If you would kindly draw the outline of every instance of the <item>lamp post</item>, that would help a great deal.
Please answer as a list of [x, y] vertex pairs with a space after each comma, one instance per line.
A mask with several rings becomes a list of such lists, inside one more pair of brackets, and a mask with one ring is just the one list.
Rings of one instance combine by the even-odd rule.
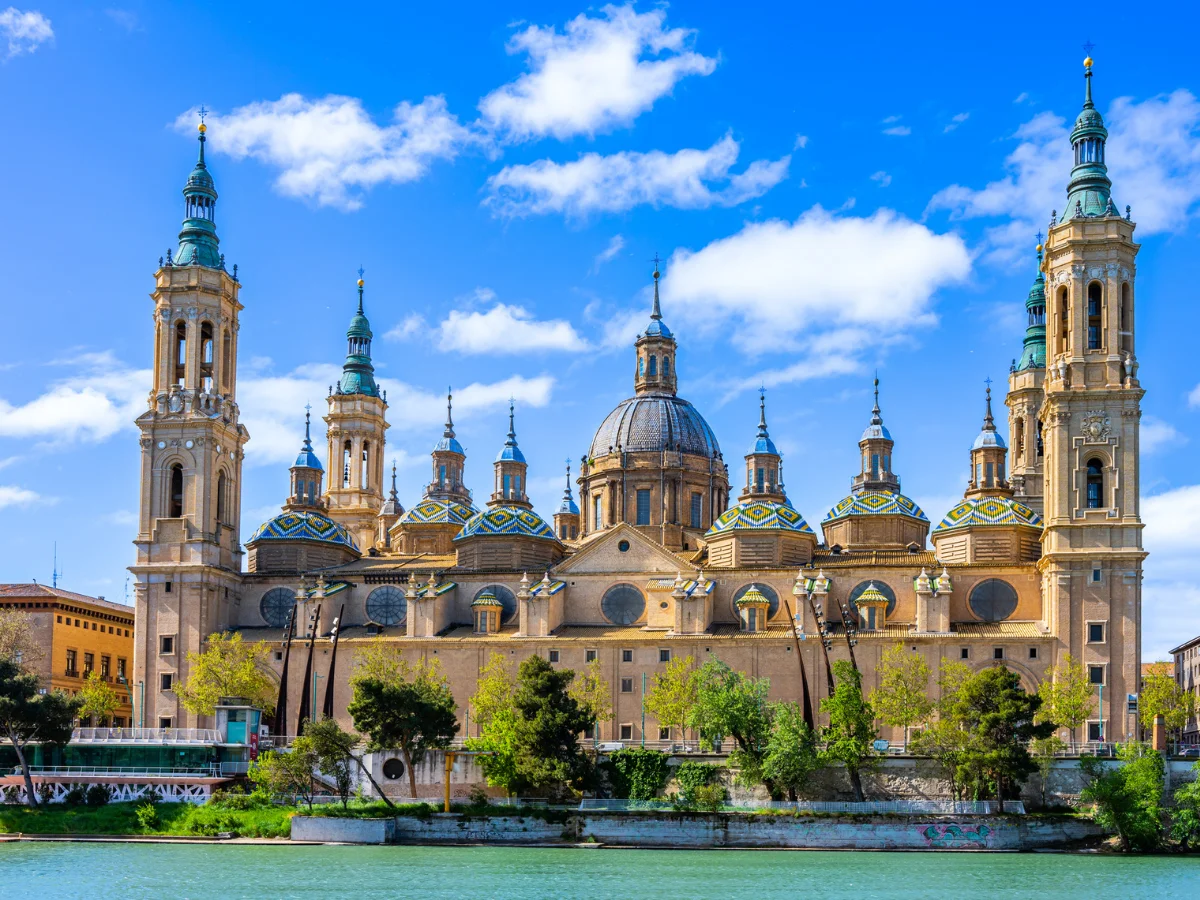
[[641, 747], [645, 749], [645, 705], [646, 683], [646, 673], [642, 672], [642, 679], [641, 706]]

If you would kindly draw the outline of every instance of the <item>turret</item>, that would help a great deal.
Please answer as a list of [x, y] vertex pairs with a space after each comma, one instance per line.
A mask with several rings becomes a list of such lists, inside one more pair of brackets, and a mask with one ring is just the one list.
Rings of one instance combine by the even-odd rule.
[[677, 345], [674, 337], [662, 318], [659, 294], [660, 273], [656, 256], [655, 262], [652, 312], [650, 324], [636, 341], [637, 368], [635, 378], [635, 390], [638, 395], [657, 391], [675, 395], [677, 385], [675, 363]]
[[767, 499], [783, 502], [787, 500], [783, 487], [781, 471], [781, 455], [769, 435], [765, 415], [765, 389], [760, 391], [760, 418], [755, 442], [746, 457], [746, 485], [738, 500]]
[[218, 248], [219, 243], [215, 223], [215, 209], [217, 198], [214, 181], [205, 162], [206, 125], [202, 121], [199, 127], [199, 155], [195, 166], [188, 178], [183, 191], [185, 202], [185, 216], [179, 236], [179, 246], [172, 262], [176, 266], [195, 265], [224, 269], [223, 259]]
[[894, 443], [888, 429], [883, 425], [879, 403], [879, 380], [877, 376], [874, 380], [874, 402], [871, 418], [859, 441], [861, 461], [861, 472], [852, 479], [852, 490], [856, 493], [867, 491], [882, 491], [898, 493], [900, 489], [900, 479], [891, 471], [891, 460]]
[[465, 462], [465, 451], [455, 435], [452, 413], [452, 393], [448, 388], [447, 401], [447, 417], [442, 438], [438, 442], [431, 453], [432, 479], [425, 489], [425, 496], [430, 499], [453, 501], [471, 507], [471, 494], [463, 482], [463, 477]]
[[393, 459], [391, 478], [391, 488], [389, 498], [382, 506], [377, 517], [378, 526], [376, 540], [376, 546], [387, 549], [391, 548], [390, 529], [404, 513], [404, 508], [398, 498], [396, 479], [396, 464]]
[[989, 496], [1012, 496], [1012, 491], [1006, 479], [1006, 467], [1007, 447], [1003, 437], [996, 429], [992, 413], [990, 383], [990, 378], [986, 390], [986, 408], [983, 426], [970, 451], [971, 467], [966, 497]]
[[525, 508], [532, 508], [526, 493], [527, 462], [517, 443], [514, 422], [514, 404], [510, 400], [509, 425], [506, 441], [494, 463], [494, 473], [495, 477], [494, 490], [487, 504], [489, 507], [504, 506], [517, 506]]
[[553, 518], [555, 532], [560, 540], [564, 541], [578, 539], [579, 529], [580, 510], [573, 497], [571, 487], [571, 469], [569, 459], [566, 465], [566, 484], [563, 496]]
[[304, 442], [295, 462], [290, 469], [290, 494], [284, 508], [290, 511], [298, 509], [324, 509], [323, 482], [324, 469], [312, 448], [310, 428], [310, 407], [306, 405], [305, 430]]
[[1106, 141], [1108, 134], [1101, 115], [1095, 108], [1092, 97], [1092, 60], [1090, 56], [1085, 61], [1085, 101], [1070, 136], [1074, 151], [1074, 165], [1068, 187], [1067, 207], [1063, 219], [1117, 214], [1111, 198], [1111, 181], [1108, 176], [1105, 160]]

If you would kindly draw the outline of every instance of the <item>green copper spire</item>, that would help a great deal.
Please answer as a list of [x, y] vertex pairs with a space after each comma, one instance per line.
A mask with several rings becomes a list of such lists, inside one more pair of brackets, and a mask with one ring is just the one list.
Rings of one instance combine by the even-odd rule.
[[213, 179], [206, 166], [205, 158], [206, 126], [203, 121], [206, 111], [202, 106], [199, 130], [199, 153], [198, 160], [183, 190], [185, 201], [185, 216], [179, 238], [179, 247], [174, 259], [174, 265], [196, 265], [214, 268], [223, 268], [215, 224], [215, 207], [217, 196]]
[[1037, 249], [1038, 270], [1037, 275], [1028, 295], [1026, 302], [1028, 321], [1022, 354], [1016, 366], [1016, 370], [1045, 368], [1046, 356], [1046, 310], [1045, 279], [1041, 268], [1043, 247], [1039, 233]]
[[364, 282], [362, 276], [364, 271], [360, 266], [357, 284], [358, 294], [358, 306], [347, 331], [348, 351], [338, 389], [340, 394], [364, 394], [372, 396], [379, 396], [379, 390], [374, 378], [370, 351], [372, 332], [363, 308], [363, 294]]
[[1108, 134], [1101, 115], [1095, 108], [1092, 97], [1092, 60], [1090, 56], [1085, 61], [1085, 102], [1070, 135], [1074, 150], [1074, 163], [1068, 188], [1067, 206], [1062, 221], [1084, 216], [1118, 215], [1111, 201], [1111, 185], [1105, 162], [1105, 147]]

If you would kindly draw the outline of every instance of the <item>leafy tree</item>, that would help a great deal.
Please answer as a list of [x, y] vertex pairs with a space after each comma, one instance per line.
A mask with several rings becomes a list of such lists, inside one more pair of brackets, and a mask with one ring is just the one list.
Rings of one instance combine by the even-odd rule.
[[1041, 806], [1046, 807], [1046, 788], [1056, 757], [1066, 749], [1066, 744], [1056, 734], [1043, 738], [1036, 738], [1030, 743], [1031, 754], [1039, 775], [1040, 798]]
[[481, 729], [491, 723], [497, 716], [512, 710], [512, 704], [517, 684], [515, 674], [506, 657], [493, 651], [481, 670], [477, 682], [476, 692], [470, 700], [470, 706], [477, 724]]
[[913, 754], [928, 757], [936, 762], [949, 782], [952, 796], [957, 800], [963, 798], [963, 785], [959, 776], [960, 770], [966, 758], [970, 737], [960, 721], [953, 717], [941, 717], [919, 733], [913, 740], [911, 747]]
[[611, 686], [603, 676], [599, 660], [594, 658], [573, 680], [569, 689], [569, 694], [598, 726], [600, 722], [608, 720], [612, 717]]
[[940, 720], [957, 720], [959, 698], [964, 686], [973, 674], [971, 667], [960, 660], [943, 657], [940, 661], [937, 681], [939, 688], [939, 698], [934, 706]]
[[250, 764], [247, 777], [259, 788], [275, 797], [295, 798], [306, 804], [311, 813], [313, 796], [316, 791], [315, 773], [318, 763], [318, 756], [310, 738], [303, 735], [296, 738], [286, 751], [266, 751]]
[[653, 675], [645, 700], [646, 711], [657, 721], [660, 727], [678, 729], [681, 736], [688, 726], [696, 699], [697, 685], [695, 661], [692, 655], [681, 658], [674, 658], [667, 663], [663, 672]]
[[1139, 703], [1142, 722], [1150, 725], [1157, 715], [1162, 715], [1168, 733], [1178, 733], [1194, 713], [1195, 705], [1195, 695], [1181, 686], [1171, 674], [1171, 663], [1159, 661], [1148, 665], [1143, 675]]
[[802, 708], [796, 702], [780, 702], [771, 705], [771, 728], [761, 765], [762, 781], [772, 784], [777, 791], [786, 792], [788, 799], [793, 801], [797, 799], [798, 792], [807, 784], [813, 773], [822, 766], [814, 732], [805, 722]]
[[1172, 835], [1180, 844], [1181, 849], [1186, 851], [1195, 847], [1200, 841], [1200, 760], [1191, 766], [1195, 776], [1194, 780], [1178, 788], [1174, 794], [1174, 808], [1172, 812]]
[[1048, 671], [1046, 677], [1038, 687], [1038, 695], [1043, 699], [1038, 721], [1052, 722], [1058, 727], [1067, 728], [1074, 744], [1077, 728], [1086, 722], [1093, 709], [1096, 697], [1085, 667], [1068, 653], [1064, 655], [1059, 663]]
[[96, 670], [91, 670], [85, 679], [77, 696], [81, 701], [78, 714], [81, 718], [95, 716], [99, 722], [110, 718], [120, 706], [120, 697], [113, 687], [103, 680]]
[[1123, 850], [1146, 851], [1156, 849], [1162, 841], [1162, 797], [1165, 763], [1162, 756], [1145, 744], [1134, 742], [1121, 747], [1118, 754], [1124, 765], [1111, 767], [1099, 758], [1086, 754], [1080, 758], [1080, 770], [1090, 780], [1081, 793], [1082, 801], [1093, 804], [1093, 818], [1104, 827], [1116, 832]]
[[338, 722], [332, 717], [306, 723], [304, 735], [308, 740], [316, 757], [316, 770], [333, 781], [336, 792], [345, 809], [354, 787], [352, 775], [353, 768], [358, 761], [352, 751], [358, 741], [357, 736], [342, 729]]
[[1020, 685], [1019, 676], [1002, 666], [994, 666], [972, 676], [959, 691], [956, 713], [970, 737], [963, 763], [959, 768], [960, 780], [971, 785], [976, 799], [993, 792], [1003, 812], [1003, 799], [1019, 792], [1019, 787], [1036, 768], [1028, 748], [1030, 741], [1051, 736], [1055, 729], [1054, 723], [1034, 723], [1042, 701], [1038, 695], [1027, 693]]
[[729, 758], [730, 765], [758, 774], [770, 732], [770, 716], [767, 701], [769, 683], [768, 679], [757, 679], [735, 671], [718, 659], [712, 657], [696, 672], [696, 697], [688, 723], [698, 731], [703, 741], [714, 744], [730, 736], [736, 745]]
[[657, 750], [635, 747], [617, 750], [609, 758], [611, 771], [615, 774], [615, 786], [619, 796], [635, 800], [650, 800], [655, 798], [666, 783], [669, 775], [667, 755]]
[[829, 724], [823, 730], [825, 745], [822, 760], [841, 762], [846, 768], [857, 803], [864, 800], [860, 772], [873, 770], [878, 761], [873, 742], [877, 737], [874, 712], [870, 703], [863, 697], [861, 673], [847, 660], [836, 660], [832, 667], [836, 686], [832, 696], [822, 699], [819, 707], [829, 718]]
[[367, 738], [367, 749], [372, 752], [397, 750], [402, 754], [409, 776], [412, 798], [417, 796], [413, 765], [423, 759], [427, 751], [434, 749], [447, 749], [458, 729], [455, 700], [445, 682], [425, 677], [418, 677], [411, 681], [386, 682], [370, 678], [359, 679], [354, 685], [354, 696], [348, 708], [356, 729]]
[[930, 675], [930, 669], [922, 654], [911, 650], [898, 643], [885, 651], [877, 670], [880, 685], [871, 693], [870, 702], [880, 720], [886, 724], [904, 728], [904, 743], [907, 748], [909, 727], [926, 721], [935, 706], [927, 694]]
[[78, 713], [80, 701], [56, 690], [44, 694], [40, 693], [40, 680], [35, 674], [24, 672], [20, 665], [10, 658], [0, 658], [0, 733], [14, 749], [24, 780], [28, 801], [31, 806], [40, 806], [29, 770], [25, 751], [30, 744], [65, 745], [70, 741], [74, 721]]
[[717, 783], [721, 769], [717, 765], [688, 760], [679, 765], [676, 770], [675, 776], [679, 789], [679, 798], [685, 806], [697, 806], [706, 809], [719, 795], [719, 800], [724, 800], [724, 788]]
[[0, 659], [8, 659], [27, 669], [44, 657], [44, 653], [33, 635], [28, 614], [17, 609], [9, 608], [0, 608]]
[[189, 652], [187, 656], [190, 672], [187, 682], [175, 691], [182, 706], [192, 714], [209, 715], [214, 713], [218, 700], [223, 697], [239, 697], [248, 699], [254, 706], [264, 710], [273, 708], [277, 686], [268, 672], [270, 649], [266, 642], [245, 643], [240, 633], [211, 633], [202, 652]]

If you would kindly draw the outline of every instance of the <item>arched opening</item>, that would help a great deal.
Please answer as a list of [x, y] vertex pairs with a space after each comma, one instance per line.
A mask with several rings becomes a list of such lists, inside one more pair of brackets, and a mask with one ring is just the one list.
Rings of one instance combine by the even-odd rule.
[[1101, 460], [1094, 458], [1087, 462], [1086, 475], [1086, 507], [1090, 509], [1097, 509], [1102, 507], [1104, 489], [1103, 476], [1103, 464]]
[[648, 363], [648, 377], [654, 377], [657, 375], [657, 359], [656, 355], [650, 355]]
[[1065, 286], [1060, 290], [1059, 297], [1059, 336], [1058, 353], [1066, 353], [1069, 348], [1069, 297], [1067, 288]]
[[218, 523], [225, 523], [227, 520], [227, 477], [224, 471], [221, 471], [218, 476], [217, 484], [216, 507], [216, 518]]
[[1025, 425], [1024, 417], [1019, 417], [1015, 419], [1014, 430], [1014, 453], [1016, 461], [1019, 463], [1024, 463]]
[[352, 452], [351, 440], [345, 440], [343, 450], [343, 488], [350, 488], [351, 478]]
[[1102, 350], [1103, 317], [1102, 285], [1098, 282], [1091, 282], [1088, 286], [1088, 297], [1087, 301], [1088, 321], [1087, 330], [1088, 342], [1087, 346], [1089, 350]]
[[1119, 324], [1121, 350], [1126, 353], [1133, 353], [1133, 338], [1132, 325], [1133, 321], [1132, 308], [1132, 297], [1130, 285], [1127, 281], [1122, 285]]
[[644, 376], [645, 366], [645, 361], [644, 357], [639, 356], [638, 361], [638, 369], [637, 373], [639, 378]]
[[211, 323], [205, 321], [201, 326], [201, 352], [200, 373], [202, 390], [207, 393], [211, 393], [213, 389], [214, 373], [214, 346], [213, 327]]
[[368, 489], [370, 485], [369, 468], [369, 442], [364, 442], [361, 458], [360, 485], [363, 489]]
[[663, 376], [666, 377], [670, 376], [671, 365], [670, 356], [664, 356], [662, 366]]
[[187, 326], [185, 322], [181, 321], [176, 323], [175, 329], [174, 378], [176, 384], [182, 387], [185, 383], [187, 356]]
[[179, 518], [183, 517], [184, 497], [184, 484], [183, 469], [181, 464], [177, 463], [170, 468], [169, 491], [168, 518]]
[[229, 330], [225, 330], [222, 339], [222, 347], [220, 365], [220, 384], [222, 390], [228, 392], [230, 388], [231, 356], [231, 338]]

